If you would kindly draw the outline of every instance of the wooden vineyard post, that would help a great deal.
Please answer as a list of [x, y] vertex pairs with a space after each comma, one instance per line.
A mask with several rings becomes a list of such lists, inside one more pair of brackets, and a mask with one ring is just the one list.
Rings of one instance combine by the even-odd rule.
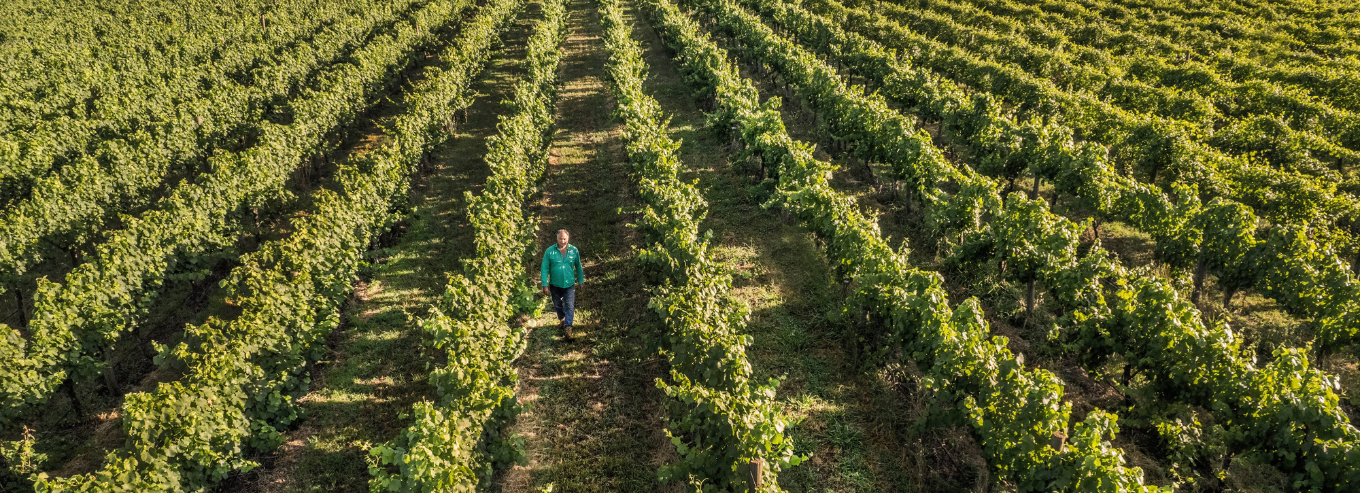
[[27, 319], [27, 315], [25, 307], [25, 300], [21, 289], [19, 288], [14, 289], [19, 320], [19, 327], [27, 327], [28, 323]]
[[749, 465], [749, 484], [751, 493], [759, 491], [762, 483], [763, 467], [763, 459], [753, 459]]
[[78, 417], [83, 420], [84, 416], [83, 408], [76, 392], [74, 379], [68, 376], [62, 386], [66, 392], [75, 411]]
[[113, 348], [109, 347], [104, 350], [103, 358], [105, 366], [101, 374], [104, 380], [105, 385], [110, 393], [110, 395], [116, 396], [122, 394], [119, 390], [119, 382], [116, 374]]
[[1051, 437], [1049, 445], [1056, 451], [1061, 452], [1065, 449], [1065, 444], [1067, 437], [1065, 433], [1061, 432], [1055, 432]]

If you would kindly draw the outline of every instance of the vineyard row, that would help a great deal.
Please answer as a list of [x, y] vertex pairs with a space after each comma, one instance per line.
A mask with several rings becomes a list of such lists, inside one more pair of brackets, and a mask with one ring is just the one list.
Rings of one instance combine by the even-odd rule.
[[[557, 96], [559, 46], [565, 38], [567, 13], [562, 0], [543, 1], [543, 14], [527, 44], [523, 78], [516, 85], [511, 115], [500, 120], [498, 133], [489, 139], [485, 160], [492, 172], [481, 194], [467, 193], [468, 222], [472, 225], [476, 256], [465, 261], [463, 274], [451, 275], [442, 299], [419, 324], [428, 348], [440, 354], [445, 363], [431, 371], [430, 380], [437, 388], [438, 402], [418, 401], [411, 410], [413, 422], [391, 442], [371, 448], [370, 489], [377, 492], [475, 491], [490, 482], [495, 466], [523, 462], [522, 444], [505, 430], [521, 409], [515, 394], [518, 375], [512, 363], [525, 348], [524, 328], [507, 323], [515, 312], [515, 298], [532, 292], [525, 279], [526, 265], [536, 251], [535, 230], [537, 218], [524, 210], [525, 201], [535, 192], [547, 166], [547, 147], [551, 141]], [[488, 62], [493, 46], [524, 7], [523, 0], [492, 0], [468, 29], [460, 51], [451, 51], [467, 61], [465, 72], [449, 78], [445, 91], [467, 94], [480, 66]]]
[[743, 333], [749, 313], [745, 304], [731, 297], [731, 272], [711, 255], [711, 235], [699, 231], [708, 207], [698, 187], [679, 179], [684, 167], [678, 156], [680, 145], [669, 137], [669, 123], [658, 102], [643, 90], [647, 69], [640, 44], [631, 38], [633, 27], [625, 18], [618, 0], [600, 1], [605, 45], [610, 57], [608, 65], [610, 88], [618, 103], [616, 114], [624, 121], [626, 149], [642, 207], [636, 223], [646, 245], [637, 251], [638, 264], [655, 279], [648, 305], [658, 314], [666, 330], [662, 351], [670, 365], [669, 381], [659, 378], [656, 385], [665, 392], [669, 418], [666, 432], [675, 446], [679, 459], [660, 468], [660, 480], [713, 485], [725, 491], [778, 491], [777, 472], [800, 463], [807, 457], [794, 456], [792, 442], [783, 435], [788, 420], [775, 403], [776, 378], [764, 383], [752, 380], [752, 368], [746, 354], [754, 339]]

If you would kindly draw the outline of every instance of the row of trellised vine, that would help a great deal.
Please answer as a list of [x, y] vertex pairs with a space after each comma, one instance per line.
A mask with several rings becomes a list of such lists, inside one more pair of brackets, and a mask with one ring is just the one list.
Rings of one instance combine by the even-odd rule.
[[658, 280], [649, 304], [658, 314], [667, 328], [664, 352], [671, 365], [670, 381], [658, 380], [657, 385], [665, 391], [670, 415], [667, 433], [677, 448], [679, 460], [660, 469], [662, 481], [685, 480], [695, 491], [779, 491], [776, 474], [807, 459], [793, 456], [792, 442], [783, 435], [787, 421], [774, 399], [777, 379], [764, 383], [752, 381], [752, 368], [745, 354], [753, 339], [742, 332], [748, 316], [746, 305], [730, 296], [731, 273], [711, 256], [709, 237], [698, 230], [707, 205], [697, 187], [681, 180], [682, 164], [677, 154], [680, 145], [668, 136], [668, 122], [656, 101], [643, 90], [647, 68], [639, 45], [631, 36], [633, 26], [624, 19], [618, 0], [601, 0], [610, 86], [618, 105], [616, 113], [624, 120], [627, 152], [642, 204], [637, 224], [647, 245], [638, 252], [638, 262]]
[[[430, 381], [438, 387], [438, 400], [417, 402], [412, 409], [413, 423], [390, 443], [371, 448], [370, 487], [373, 492], [475, 491], [489, 481], [496, 466], [523, 461], [522, 444], [504, 431], [521, 409], [514, 392], [518, 374], [512, 363], [525, 347], [523, 328], [508, 323], [515, 311], [513, 299], [528, 289], [525, 265], [534, 252], [536, 219], [523, 208], [546, 168], [547, 148], [551, 141], [557, 95], [559, 47], [566, 35], [567, 10], [562, 0], [544, 1], [542, 18], [528, 42], [523, 77], [516, 86], [511, 115], [501, 119], [498, 134], [489, 139], [485, 160], [492, 172], [481, 195], [468, 194], [468, 219], [473, 231], [476, 256], [465, 261], [463, 274], [451, 276], [441, 302], [420, 323], [429, 347], [445, 355], [446, 363], [431, 372]], [[487, 8], [498, 14], [471, 28], [490, 44], [523, 6], [523, 0], [493, 0]]]

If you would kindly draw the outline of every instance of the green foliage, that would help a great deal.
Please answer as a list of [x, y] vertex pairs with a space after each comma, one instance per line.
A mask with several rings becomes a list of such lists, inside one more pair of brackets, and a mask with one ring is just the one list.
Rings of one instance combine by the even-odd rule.
[[[967, 2], [927, 0], [906, 3], [929, 8], [973, 27], [989, 26], [997, 35], [1013, 34], [1033, 45], [1069, 52], [1070, 62], [1091, 65], [1080, 72], [1088, 77], [1127, 77], [1199, 93], [1228, 114], [1253, 111], [1268, 103], [1292, 115], [1291, 125], [1343, 134], [1344, 122], [1330, 121], [1346, 115], [1328, 116], [1326, 104], [1300, 97], [1309, 92], [1337, 107], [1357, 111], [1354, 95], [1337, 93], [1357, 80], [1356, 65], [1340, 58], [1358, 53], [1354, 44], [1335, 41], [1341, 25], [1351, 24], [1342, 13], [1318, 4], [1317, 8], [1260, 4], [1248, 9], [1242, 2], [1185, 4], [1160, 2], [1137, 5], [1106, 2], [1069, 3], [1052, 0], [1017, 2], [1010, 0], [974, 0]], [[1077, 78], [1076, 73], [1053, 66], [1046, 76]], [[1234, 80], [1241, 81], [1236, 87], [1227, 86]]]
[[0, 367], [0, 424], [7, 424], [28, 407], [43, 404], [52, 392], [69, 379], [85, 379], [98, 374], [102, 363], [94, 357], [117, 341], [131, 327], [135, 325], [176, 261], [232, 244], [244, 215], [261, 201], [287, 193], [283, 185], [303, 159], [324, 145], [325, 138], [333, 131], [351, 124], [361, 111], [396, 79], [391, 75], [411, 62], [413, 52], [438, 40], [438, 28], [453, 20], [466, 2], [434, 1], [395, 25], [393, 31], [376, 36], [350, 56], [348, 62], [331, 66], [324, 85], [291, 103], [294, 122], [290, 125], [265, 124], [259, 144], [239, 153], [219, 153], [210, 160], [214, 171], [193, 182], [181, 183], [153, 209], [135, 218], [124, 218], [126, 229], [108, 232], [97, 256], [75, 268], [60, 284], [41, 279], [33, 299], [33, 317], [24, 335], [14, 328], [0, 325], [0, 352], [6, 364]]
[[[104, 466], [95, 473], [56, 479], [36, 475], [37, 491], [203, 491], [234, 471], [244, 471], [256, 466], [246, 458], [255, 451], [268, 450], [282, 443], [281, 430], [300, 417], [295, 401], [307, 388], [305, 365], [338, 322], [340, 305], [348, 295], [363, 260], [363, 248], [397, 219], [390, 211], [405, 197], [409, 175], [417, 169], [427, 152], [448, 138], [440, 126], [455, 112], [436, 76], [417, 85], [383, 145], [342, 165], [336, 175], [338, 188], [318, 190], [310, 213], [295, 220], [293, 233], [284, 239], [264, 244], [258, 252], [246, 256], [225, 282], [230, 300], [242, 307], [242, 315], [231, 321], [215, 319], [187, 330], [187, 341], [164, 352], [186, 369], [183, 380], [159, 384], [154, 392], [128, 394], [122, 411], [127, 443], [107, 457]], [[461, 9], [458, 4], [430, 5], [449, 17]], [[454, 55], [461, 46], [456, 45], [445, 54]], [[450, 65], [461, 59], [448, 57]]]
[[[145, 186], [144, 181], [190, 175], [214, 149], [235, 147], [281, 99], [290, 97], [309, 76], [366, 40], [375, 27], [390, 24], [394, 16], [412, 6], [412, 2], [389, 3], [364, 0], [348, 0], [320, 5], [304, 1], [231, 0], [223, 2], [114, 2], [56, 5], [41, 1], [21, 0], [5, 4], [0, 39], [8, 41], [0, 51], [0, 78], [9, 81], [0, 99], [0, 211], [22, 208], [24, 198], [37, 197], [49, 207], [30, 209], [50, 214], [69, 214], [53, 196], [67, 193], [53, 184], [74, 185], [77, 179], [121, 180], [127, 186]], [[148, 203], [154, 194], [104, 190], [116, 196], [106, 203], [113, 206]], [[123, 167], [160, 166], [170, 172], [162, 175], [124, 172]], [[43, 178], [48, 171], [63, 173], [61, 181]], [[6, 219], [33, 220], [14, 213]], [[67, 202], [67, 209], [83, 209]]]
[[[525, 263], [534, 253], [536, 219], [522, 209], [546, 168], [547, 148], [552, 136], [560, 45], [566, 35], [567, 15], [563, 1], [544, 2], [544, 17], [529, 40], [524, 65], [526, 76], [516, 86], [515, 97], [509, 104], [514, 112], [500, 121], [498, 134], [489, 139], [485, 160], [493, 171], [480, 195], [467, 194], [468, 217], [473, 229], [476, 257], [464, 261], [464, 274], [451, 276], [443, 298], [420, 323], [429, 347], [445, 353], [447, 362], [429, 375], [440, 397], [438, 402], [419, 401], [413, 408], [414, 422], [392, 442], [370, 448], [370, 490], [414, 492], [474, 491], [488, 483], [496, 467], [524, 462], [522, 440], [504, 431], [522, 409], [514, 394], [518, 375], [512, 363], [525, 348], [523, 328], [510, 326], [508, 321], [524, 303]], [[448, 53], [454, 65], [433, 79], [434, 94], [469, 102], [471, 84], [491, 55], [493, 45], [525, 6], [521, 0], [499, 0], [488, 3], [479, 16], [464, 26]], [[434, 97], [429, 104], [441, 104]]]
[[1190, 410], [1181, 408], [1170, 418], [1155, 418], [1153, 423], [1166, 449], [1171, 462], [1170, 471], [1179, 486], [1194, 486], [1202, 480], [1196, 468], [1209, 470], [1220, 482], [1226, 475], [1225, 462], [1229, 456], [1227, 448], [1223, 444], [1223, 427], [1216, 424], [1207, 427]]
[[1212, 134], [1212, 138], [1197, 139], [1231, 154], [1256, 153], [1277, 168], [1301, 172], [1332, 181], [1341, 177], [1318, 158], [1335, 156], [1355, 161], [1354, 141], [1349, 149], [1342, 146], [1360, 122], [1356, 115], [1313, 98], [1305, 91], [1262, 80], [1233, 81], [1198, 61], [1154, 59], [1150, 57], [1102, 56], [1107, 51], [1078, 44], [1047, 46], [1032, 43], [1024, 33], [1023, 19], [1033, 16], [999, 17], [947, 0], [913, 0], [883, 4], [873, 0], [851, 0], [850, 4], [873, 9], [925, 36], [976, 54], [978, 59], [1014, 67], [1038, 79], [1045, 79], [1069, 92], [1085, 92], [1125, 110], [1185, 123], [1198, 134]]
[[[1074, 130], [1076, 137], [1108, 145], [1115, 160], [1132, 165], [1152, 181], [1185, 182], [1198, 186], [1204, 192], [1229, 197], [1252, 206], [1261, 215], [1277, 221], [1326, 219], [1332, 220], [1341, 215], [1354, 215], [1354, 199], [1335, 193], [1333, 183], [1291, 171], [1271, 167], [1258, 156], [1243, 154], [1230, 155], [1203, 142], [1200, 136], [1207, 133], [1195, 124], [1121, 107], [1090, 92], [1069, 90], [1066, 85], [1027, 72], [1019, 65], [990, 59], [989, 51], [971, 51], [968, 46], [986, 34], [977, 32], [963, 33], [947, 28], [925, 34], [899, 24], [913, 25], [921, 16], [890, 3], [868, 1], [870, 9], [846, 9], [833, 0], [811, 0], [808, 7], [831, 16], [836, 23], [882, 44], [884, 48], [911, 55], [911, 63], [952, 80], [998, 97], [1027, 116], [1057, 119]], [[965, 38], [957, 45], [938, 38], [960, 35]], [[1316, 164], [1300, 165], [1304, 168], [1316, 168]], [[1081, 71], [1068, 70], [1064, 74], [1075, 74]], [[936, 20], [952, 25], [949, 19]]]
[[543, 307], [543, 303], [537, 295], [538, 291], [533, 286], [528, 283], [523, 283], [515, 288], [510, 302], [513, 307], [513, 312], [517, 315], [526, 315], [532, 318], [538, 318], [542, 313]]
[[[119, 215], [147, 208], [161, 197], [158, 187], [214, 169], [206, 161], [217, 152], [239, 152], [257, 140], [270, 124], [272, 113], [292, 113], [288, 100], [306, 96], [306, 90], [324, 90], [328, 66], [343, 62], [345, 56], [359, 54], [357, 47], [409, 17], [407, 2], [389, 3], [367, 0], [324, 4], [320, 10], [293, 18], [278, 18], [274, 27], [302, 38], [278, 37], [253, 38], [226, 51], [225, 59], [208, 61], [187, 71], [174, 60], [164, 60], [135, 70], [101, 70], [93, 79], [116, 77], [121, 83], [80, 81], [99, 84], [90, 90], [102, 95], [91, 103], [94, 114], [83, 120], [64, 115], [42, 123], [58, 129], [63, 138], [40, 135], [47, 130], [34, 129], [34, 133], [18, 132], [5, 138], [35, 140], [19, 147], [31, 154], [55, 153], [68, 163], [28, 184], [31, 190], [0, 217], [0, 292], [23, 285], [43, 263], [100, 240], [100, 231], [119, 223]], [[190, 36], [186, 43], [199, 43], [208, 38], [248, 36], [244, 31], [259, 30], [257, 24], [238, 23]], [[6, 175], [2, 166], [17, 164], [0, 157], [0, 177], [17, 179], [22, 174]], [[282, 11], [294, 10], [302, 1], [275, 5]], [[308, 155], [323, 154], [326, 146], [303, 150]], [[22, 161], [39, 157], [30, 155], [17, 158]]]
[[[1158, 397], [1209, 408], [1226, 430], [1232, 451], [1269, 451], [1275, 465], [1294, 475], [1299, 486], [1328, 492], [1351, 485], [1356, 433], [1336, 402], [1334, 386], [1320, 385], [1290, 389], [1266, 382], [1248, 357], [1243, 357], [1228, 327], [1205, 323], [1169, 281], [1141, 272], [1128, 272], [1096, 247], [1086, 258], [1076, 259], [1076, 226], [1044, 209], [1044, 203], [1013, 195], [1002, 204], [997, 188], [962, 171], [955, 172], [957, 193], [924, 192], [936, 198], [929, 217], [947, 242], [960, 235], [952, 254], [957, 261], [970, 262], [990, 257], [1019, 281], [1039, 280], [1052, 291], [1073, 330], [1071, 344], [1093, 365], [1116, 353], [1148, 376]], [[1257, 238], [1257, 220], [1247, 206], [1218, 197], [1205, 207], [1192, 187], [1176, 185], [1180, 200], [1172, 201], [1153, 188], [1100, 170], [1098, 160], [1074, 170], [1101, 181], [1079, 187], [1086, 192], [1105, 189], [1090, 202], [1153, 233], [1161, 259], [1178, 268], [1198, 265], [1217, 272], [1230, 288], [1254, 285], [1278, 299], [1292, 312], [1318, 320], [1322, 344], [1335, 345], [1353, 340], [1355, 281], [1325, 242], [1312, 241], [1307, 226], [1279, 226], [1266, 230], [1266, 239]], [[969, 108], [984, 108], [942, 79], [912, 75], [902, 77], [934, 84], [894, 88], [891, 81], [887, 93], [913, 94], [916, 102], [950, 115], [961, 133], [973, 129], [974, 148], [998, 149], [986, 143], [999, 133], [987, 129], [1015, 127], [993, 110], [966, 114]], [[837, 49], [821, 49], [827, 56], [843, 61], [866, 60], [862, 74], [913, 70], [890, 57], [877, 56], [873, 44], [856, 56], [844, 47], [860, 43], [833, 24], [773, 0], [760, 3], [783, 26], [809, 26], [809, 30], [795, 32], [800, 40], [823, 40], [823, 47], [845, 40]], [[1081, 157], [1101, 159], [1068, 142], [1048, 140], [1048, 163], [1078, 163]], [[1262, 400], [1286, 402], [1308, 409], [1272, 408], [1259, 415], [1243, 411], [1254, 407], [1240, 389], [1248, 389]], [[1304, 360], [1286, 370], [1290, 381], [1330, 381]], [[1325, 436], [1334, 442], [1320, 449], [1311, 436]], [[845, 111], [813, 103], [816, 112]], [[1322, 418], [1292, 420], [1294, 413]]]
[[1003, 208], [989, 223], [998, 262], [1004, 262], [1010, 275], [1023, 282], [1035, 281], [1044, 271], [1055, 271], [1067, 268], [1075, 263], [1080, 229], [1077, 225], [1050, 212], [1046, 201], [1026, 199], [1022, 194], [1012, 193]]
[[1199, 405], [1212, 412], [1230, 451], [1260, 451], [1281, 470], [1293, 476], [1295, 487], [1312, 491], [1344, 491], [1356, 482], [1356, 433], [1338, 402], [1336, 379], [1310, 367], [1303, 350], [1277, 349], [1273, 363], [1257, 369], [1253, 358], [1243, 356], [1237, 340], [1226, 326], [1201, 322], [1198, 311], [1165, 282], [1115, 268], [1099, 276], [1116, 281], [1116, 288], [1106, 290], [1105, 296], [1070, 305], [1072, 322], [1079, 328], [1073, 343], [1096, 361], [1112, 353], [1121, 353], [1131, 366], [1147, 374], [1155, 399]]
[[[1355, 162], [1360, 144], [1360, 73], [1344, 19], [1290, 3], [1263, 7], [1230, 2], [1207, 11], [1159, 1], [1154, 21], [1147, 7], [1103, 2], [1098, 10], [1055, 0], [997, 0], [807, 1], [822, 16], [781, 0], [686, 0], [757, 72], [793, 91], [840, 152], [864, 162], [888, 164], [890, 179], [905, 182], [951, 262], [1050, 291], [1064, 343], [1091, 366], [1118, 355], [1149, 382], [1142, 392], [1213, 417], [1154, 420], [1180, 481], [1195, 477], [1186, 464], [1236, 454], [1279, 467], [1300, 491], [1348, 491], [1360, 482], [1360, 437], [1339, 402], [1337, 379], [1311, 367], [1306, 349], [1277, 348], [1271, 363], [1259, 367], [1226, 325], [1204, 321], [1175, 280], [1126, 268], [1098, 246], [1078, 256], [1079, 225], [1054, 214], [1042, 198], [1007, 193], [1020, 177], [1048, 181], [1103, 219], [1128, 222], [1156, 240], [1155, 257], [1177, 273], [1214, 274], [1228, 293], [1253, 287], [1312, 324], [1320, 348], [1333, 349], [1360, 341], [1360, 286], [1347, 262], [1360, 209], [1330, 161]], [[113, 33], [68, 36], [70, 55], [35, 28], [15, 39], [46, 40], [30, 53], [0, 32], [0, 80], [0, 124], [0, 291], [24, 281], [56, 252], [97, 242], [96, 253], [59, 283], [39, 279], [29, 327], [0, 329], [0, 426], [12, 426], [65, 382], [98, 375], [104, 352], [139, 320], [171, 271], [231, 245], [249, 208], [288, 196], [283, 185], [304, 159], [326, 153], [326, 137], [347, 126], [468, 2], [456, 0], [263, 5], [243, 0], [217, 7], [247, 14], [179, 22], [179, 12], [108, 10], [152, 21], [112, 23]], [[442, 55], [445, 66], [420, 83], [380, 149], [340, 165], [335, 190], [322, 190], [286, 239], [264, 244], [223, 282], [241, 316], [187, 328], [185, 343], [158, 348], [157, 362], [183, 372], [185, 378], [126, 396], [122, 414], [127, 441], [94, 473], [56, 479], [34, 474], [39, 491], [202, 491], [232, 472], [252, 469], [250, 454], [278, 446], [308, 383], [303, 367], [332, 329], [370, 238], [390, 225], [412, 172], [474, 96], [469, 89], [521, 0], [493, 0]], [[942, 418], [969, 427], [996, 476], [1022, 491], [1150, 490], [1111, 444], [1118, 419], [1098, 410], [1074, 424], [1057, 376], [1030, 369], [988, 330], [976, 299], [951, 308], [939, 274], [912, 269], [850, 198], [827, 185], [832, 168], [784, 130], [777, 97], [765, 102], [698, 25], [667, 0], [643, 0], [699, 96], [715, 103], [709, 122], [745, 145], [739, 156], [773, 172], [757, 189], [770, 206], [790, 211], [819, 238], [840, 280], [853, 289], [842, 314], [872, 363], [908, 358], [924, 372]], [[447, 353], [447, 364], [430, 374], [441, 399], [414, 405], [414, 423], [392, 442], [370, 450], [373, 491], [471, 490], [484, 485], [497, 466], [524, 460], [520, 440], [503, 431], [519, 411], [511, 362], [523, 349], [522, 332], [505, 320], [539, 308], [522, 272], [535, 227], [521, 207], [543, 171], [555, 100], [557, 48], [565, 35], [565, 6], [554, 0], [530, 43], [525, 77], [485, 159], [494, 171], [483, 193], [467, 199], [478, 251], [421, 325], [430, 347]], [[640, 262], [657, 282], [650, 305], [666, 324], [668, 432], [680, 458], [659, 472], [704, 491], [745, 491], [751, 461], [761, 459], [774, 474], [801, 461], [784, 435], [786, 419], [773, 404], [777, 381], [751, 382], [745, 306], [731, 298], [730, 274], [709, 256], [702, 195], [678, 178], [681, 166], [659, 105], [642, 91], [646, 66], [615, 1], [602, 0], [612, 81], [642, 202]], [[948, 161], [925, 132], [889, 102], [941, 123], [942, 134], [971, 151], [972, 169]], [[26, 439], [0, 445], [11, 472], [31, 473], [43, 459]], [[1281, 33], [1249, 32], [1242, 20], [1260, 10]]]
[[15, 490], [30, 486], [23, 478], [40, 471], [47, 466], [48, 455], [35, 450], [36, 441], [30, 429], [25, 428], [19, 440], [0, 442], [0, 464], [3, 468], [0, 472], [0, 486], [7, 490]]
[[[1252, 207], [1219, 194], [1203, 207], [1194, 179], [1171, 180], [1175, 200], [1155, 186], [1143, 183], [1115, 171], [1108, 154], [1134, 141], [1161, 142], [1133, 153], [1165, 162], [1145, 165], [1167, 169], [1216, 162], [1205, 156], [1176, 154], [1190, 145], [1173, 136], [1160, 136], [1165, 128], [1140, 124], [1131, 126], [1129, 136], [1119, 137], [1110, 149], [1092, 142], [1077, 143], [1072, 137], [1073, 131], [1096, 137], [1069, 116], [1056, 121], [1019, 123], [1000, 110], [990, 93], [969, 94], [954, 81], [978, 82], [955, 72], [946, 72], [953, 80], [931, 73], [933, 52], [903, 63], [883, 46], [949, 51], [933, 42], [913, 41], [917, 35], [871, 13], [842, 7], [829, 0], [814, 0], [820, 10], [833, 14], [827, 19], [783, 2], [746, 2], [816, 52], [844, 64], [849, 72], [883, 84], [882, 95], [944, 122], [943, 127], [977, 153], [977, 169], [992, 177], [1013, 181], [1020, 171], [1012, 163], [1027, 163], [1031, 176], [1053, 181], [1057, 193], [1069, 194], [1107, 220], [1122, 220], [1143, 230], [1155, 238], [1157, 258], [1178, 270], [1203, 269], [1198, 275], [1212, 273], [1220, 276], [1220, 284], [1233, 291], [1256, 286], [1283, 299], [1312, 296], [1338, 308], [1354, 304], [1360, 284], [1341, 275], [1346, 269], [1326, 265], [1344, 265], [1331, 246], [1339, 241], [1323, 229], [1310, 233], [1309, 244], [1296, 247], [1312, 249], [1308, 269], [1254, 269], [1256, 262], [1293, 263], [1298, 255], [1282, 244], [1266, 241], [1281, 225], [1260, 229]], [[1360, 336], [1353, 317], [1330, 315], [1285, 302], [1293, 315], [1312, 319], [1325, 328], [1320, 343], [1327, 348], [1344, 347]], [[1320, 195], [1296, 195], [1297, 187], [1258, 181], [1248, 189], [1255, 193], [1273, 189], [1272, 197], [1289, 197], [1301, 204], [1322, 204]], [[954, 203], [974, 203], [960, 191], [942, 213], [931, 212], [936, 220], [969, 208]], [[947, 218], [938, 232], [947, 239], [960, 232]], [[1334, 219], [1343, 203], [1335, 202], [1324, 216]], [[952, 179], [969, 187], [976, 179], [954, 175]], [[1271, 214], [1276, 220], [1292, 220], [1303, 216]], [[912, 163], [886, 160], [895, 170]], [[928, 171], [939, 168], [934, 162], [921, 166]], [[861, 32], [886, 44], [881, 45], [856, 32]], [[872, 141], [858, 140], [857, 145], [876, 145]], [[1183, 176], [1197, 176], [1198, 171], [1187, 171]], [[967, 249], [974, 253], [980, 245], [972, 244]], [[903, 117], [880, 114], [879, 119]], [[931, 183], [923, 193], [930, 196]]]
[[669, 417], [667, 432], [680, 457], [676, 462], [659, 468], [661, 481], [683, 480], [695, 491], [756, 491], [749, 483], [750, 468], [759, 463], [768, 473], [757, 491], [779, 491], [776, 474], [807, 459], [794, 455], [792, 444], [783, 434], [788, 421], [774, 401], [777, 379], [763, 384], [751, 381], [751, 366], [745, 351], [754, 341], [742, 333], [748, 317], [747, 307], [730, 296], [731, 276], [726, 267], [714, 261], [709, 252], [709, 236], [698, 231], [708, 207], [697, 187], [678, 179], [683, 166], [676, 154], [681, 145], [668, 137], [668, 122], [656, 101], [643, 90], [647, 68], [640, 45], [631, 38], [632, 26], [624, 21], [617, 0], [602, 0], [600, 7], [605, 30], [604, 41], [610, 56], [608, 67], [612, 91], [619, 103], [616, 113], [624, 119], [626, 147], [643, 204], [637, 224], [647, 245], [638, 252], [638, 262], [656, 274], [659, 282], [648, 305], [658, 313], [668, 330], [663, 351], [671, 364], [670, 381], [658, 379], [657, 385], [666, 392]]
[[[688, 79], [697, 84], [715, 83], [703, 93], [716, 94], [717, 121], [735, 123], [744, 143], [778, 170], [779, 186], [772, 204], [788, 209], [823, 241], [833, 266], [857, 288], [848, 311], [864, 310], [886, 333], [878, 335], [882, 345], [869, 349], [883, 359], [899, 350], [927, 372], [927, 383], [946, 402], [956, 403], [962, 411], [956, 418], [967, 423], [984, 449], [990, 466], [1002, 478], [1028, 491], [1060, 488], [1143, 489], [1140, 470], [1123, 467], [1121, 454], [1105, 445], [1100, 434], [1086, 431], [1099, 423], [1100, 415], [1091, 415], [1088, 425], [1077, 427], [1087, 446], [1056, 449], [1050, 443], [1066, 430], [1070, 407], [1062, 401], [1062, 385], [1049, 371], [1029, 371], [1007, 349], [1003, 338], [989, 338], [975, 300], [950, 310], [938, 274], [916, 271], [905, 265], [905, 255], [888, 248], [872, 221], [856, 210], [853, 199], [835, 192], [828, 184], [829, 165], [812, 159], [810, 147], [789, 137], [771, 104], [758, 105], [753, 85], [739, 76], [722, 51], [700, 33], [697, 25], [665, 0], [643, 2], [665, 39], [678, 54]], [[714, 1], [697, 5], [721, 28], [737, 35], [751, 56], [767, 64], [821, 64], [814, 57], [800, 53], [730, 3]], [[824, 64], [815, 72], [831, 72]], [[1099, 446], [1090, 446], [1092, 434]], [[922, 153], [928, 163], [932, 154]]]

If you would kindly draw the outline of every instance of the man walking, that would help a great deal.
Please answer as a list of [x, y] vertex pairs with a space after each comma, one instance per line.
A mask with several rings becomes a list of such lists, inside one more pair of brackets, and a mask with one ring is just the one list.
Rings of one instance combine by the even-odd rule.
[[545, 251], [541, 266], [541, 281], [543, 291], [551, 296], [553, 305], [565, 334], [568, 339], [572, 338], [572, 330], [576, 289], [585, 280], [579, 252], [576, 247], [569, 244], [570, 233], [566, 229], [557, 230], [557, 242]]

